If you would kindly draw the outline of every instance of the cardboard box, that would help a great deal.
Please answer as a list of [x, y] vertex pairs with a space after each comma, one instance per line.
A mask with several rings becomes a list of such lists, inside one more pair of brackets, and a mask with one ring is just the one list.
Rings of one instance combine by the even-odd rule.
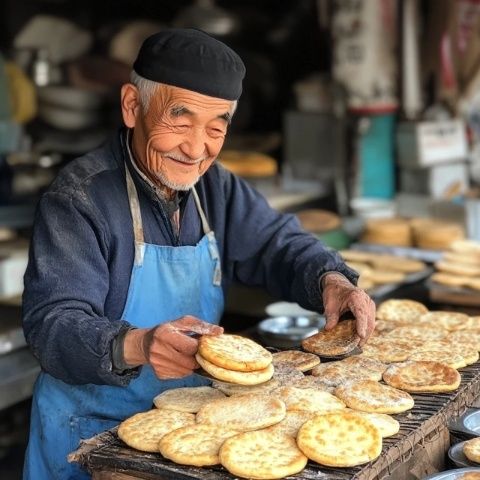
[[464, 160], [467, 158], [468, 150], [465, 128], [463, 121], [459, 120], [445, 120], [447, 121], [427, 122], [403, 122], [398, 125], [396, 137], [397, 141], [398, 161], [400, 166], [410, 168], [416, 168], [437, 165], [441, 163], [451, 163], [455, 161]]

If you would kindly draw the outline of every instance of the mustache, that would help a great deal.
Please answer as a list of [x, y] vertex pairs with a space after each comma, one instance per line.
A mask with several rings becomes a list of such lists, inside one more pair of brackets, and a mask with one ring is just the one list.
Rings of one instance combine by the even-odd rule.
[[176, 161], [178, 161], [189, 164], [197, 164], [209, 158], [208, 156], [204, 156], [194, 159], [180, 155], [176, 153], [166, 153], [161, 156], [167, 157]]

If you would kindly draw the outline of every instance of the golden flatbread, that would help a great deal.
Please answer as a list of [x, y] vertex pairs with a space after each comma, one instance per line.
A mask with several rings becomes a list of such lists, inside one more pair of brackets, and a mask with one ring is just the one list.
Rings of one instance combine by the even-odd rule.
[[467, 365], [466, 361], [463, 356], [459, 353], [454, 351], [445, 350], [425, 350], [413, 352], [408, 358], [407, 361], [433, 361], [445, 364], [452, 368], [457, 369], [465, 367]]
[[383, 439], [394, 435], [398, 433], [400, 429], [400, 423], [395, 419], [391, 416], [386, 414], [378, 413], [363, 412], [358, 410], [347, 409], [348, 412], [351, 412], [364, 418], [371, 422], [379, 431]]
[[322, 413], [345, 408], [345, 404], [333, 395], [327, 392], [312, 388], [302, 388], [285, 386], [278, 389], [272, 394], [274, 395], [285, 403], [287, 411], [297, 410]]
[[[377, 381], [381, 380], [383, 371], [381, 372], [375, 369], [360, 368], [353, 363], [343, 363], [343, 361], [338, 361], [336, 362], [330, 362], [319, 365], [312, 370], [312, 375], [318, 377], [324, 383], [331, 386], [336, 386], [344, 384], [354, 380], [368, 379]], [[375, 359], [366, 359], [365, 362], [369, 360], [376, 361]]]
[[468, 330], [463, 330], [457, 331], [450, 333], [448, 339], [453, 342], [458, 343], [457, 344], [470, 347], [480, 351], [480, 330], [476, 329]]
[[406, 278], [406, 274], [402, 272], [393, 270], [374, 268], [368, 276], [368, 278], [376, 284], [397, 283], [401, 283]]
[[277, 352], [273, 354], [273, 362], [274, 368], [280, 364], [285, 364], [299, 370], [303, 372], [310, 370], [314, 367], [320, 363], [320, 359], [317, 355], [297, 350], [288, 350], [284, 351]]
[[441, 260], [435, 263], [436, 269], [442, 272], [446, 272], [452, 274], [456, 274], [464, 276], [479, 277], [480, 275], [480, 266], [468, 264], [460, 264]]
[[165, 435], [159, 442], [159, 451], [165, 457], [179, 464], [197, 466], [199, 467], [220, 464], [219, 453], [220, 448], [226, 439], [240, 433], [225, 426], [206, 424], [195, 424], [177, 429]]
[[409, 274], [418, 272], [423, 270], [426, 268], [426, 264], [421, 261], [405, 257], [401, 257], [392, 255], [378, 255], [374, 256], [370, 259], [370, 263], [376, 268], [384, 268], [392, 270], [398, 271]]
[[448, 330], [440, 327], [427, 326], [419, 325], [421, 326], [410, 325], [405, 326], [401, 326], [394, 329], [386, 334], [384, 338], [391, 339], [395, 339], [395, 338], [407, 340], [408, 339], [419, 339], [424, 341], [435, 340], [439, 340], [445, 338], [449, 334]]
[[458, 371], [442, 363], [431, 361], [408, 361], [389, 366], [383, 375], [384, 381], [389, 385], [402, 390], [410, 392], [423, 393], [436, 393], [456, 390], [459, 386], [461, 381], [461, 377]]
[[441, 272], [436, 272], [429, 278], [434, 282], [451, 287], [460, 287], [465, 285], [468, 281], [468, 277], [455, 275], [447, 273]]
[[374, 358], [384, 363], [392, 363], [405, 361], [415, 349], [415, 348], [423, 343], [421, 339], [403, 339], [399, 337], [395, 338], [379, 337], [370, 338], [367, 344], [362, 347], [362, 356]]
[[353, 409], [367, 412], [391, 414], [404, 412], [414, 407], [414, 399], [406, 392], [388, 385], [384, 385], [371, 380], [363, 380], [355, 382], [337, 387], [334, 393], [340, 399], [349, 407]]
[[245, 372], [225, 369], [214, 364], [205, 359], [198, 353], [195, 356], [197, 361], [203, 369], [213, 377], [222, 381], [244, 385], [254, 385], [266, 382], [272, 378], [275, 369], [271, 363], [265, 369]]
[[195, 415], [188, 413], [165, 409], [153, 409], [149, 411], [139, 413], [127, 419], [121, 423], [118, 429], [118, 437], [129, 446], [138, 450], [149, 452], [158, 452], [158, 445], [161, 438], [168, 433], [178, 428], [195, 423]]
[[273, 378], [279, 382], [280, 386], [287, 385], [291, 385], [295, 381], [302, 380], [305, 376], [301, 371], [289, 365], [283, 364], [277, 364], [274, 368]]
[[286, 411], [286, 407], [284, 402], [277, 398], [261, 394], [247, 394], [243, 395], [237, 395], [221, 399], [215, 400], [203, 406], [198, 412], [196, 416], [197, 423], [208, 423], [216, 425], [224, 425], [235, 430], [244, 431], [254, 430], [267, 427], [281, 421], [285, 417]]
[[335, 387], [327, 384], [321, 380], [321, 378], [310, 375], [306, 375], [300, 379], [295, 379], [286, 386], [291, 386], [299, 388], [310, 388], [331, 393], [333, 393]]
[[353, 262], [368, 263], [371, 258], [372, 258], [372, 254], [368, 252], [365, 252], [357, 250], [340, 250], [339, 252], [343, 259], [347, 262]]
[[338, 323], [332, 330], [327, 331], [323, 330], [307, 338], [302, 341], [302, 347], [307, 351], [324, 357], [343, 355], [351, 352], [356, 348], [360, 340], [356, 332], [355, 320], [346, 320]]
[[455, 252], [466, 253], [471, 254], [475, 256], [480, 256], [480, 242], [474, 240], [458, 239], [451, 243], [450, 249]]
[[297, 443], [299, 447], [307, 457], [322, 465], [334, 467], [350, 467], [363, 464], [373, 460], [380, 455], [382, 448], [382, 438], [378, 430], [371, 422], [360, 416], [350, 413], [337, 412], [323, 415], [318, 415], [305, 423], [300, 429], [297, 436]]
[[255, 385], [244, 385], [234, 384], [217, 380], [213, 380], [212, 387], [219, 390], [228, 396], [239, 395], [250, 393], [264, 393], [266, 394], [271, 392], [280, 386], [278, 380], [272, 378], [272, 379], [266, 382]]
[[167, 390], [156, 396], [153, 400], [153, 402], [157, 408], [162, 408], [185, 412], [195, 413], [206, 403], [218, 398], [223, 398], [226, 396], [220, 391], [208, 386], [201, 386], [197, 387], [190, 387]]
[[427, 313], [422, 315], [417, 321], [421, 324], [426, 323], [433, 326], [442, 328], [451, 331], [460, 330], [468, 328], [469, 324], [469, 316], [465, 314], [457, 312], [443, 311], [431, 311]]
[[376, 318], [389, 321], [412, 321], [419, 317], [420, 315], [428, 312], [428, 309], [422, 304], [416, 301], [404, 299], [389, 299], [389, 300], [382, 302], [376, 310]]
[[286, 416], [282, 421], [265, 429], [267, 431], [278, 434], [282, 434], [290, 436], [296, 438], [298, 431], [303, 424], [308, 420], [316, 415], [315, 412], [296, 410], [290, 410], [292, 411], [287, 411]]
[[466, 441], [463, 445], [463, 453], [469, 460], [473, 462], [480, 463], [480, 437], [477, 437]]
[[294, 438], [290, 436], [260, 430], [262, 431], [246, 432], [230, 438], [226, 440], [220, 449], [219, 457], [222, 465], [232, 474], [243, 478], [256, 479], [279, 479], [300, 472], [305, 468], [308, 459], [298, 448]]
[[221, 335], [205, 335], [199, 338], [199, 342], [198, 353], [205, 359], [214, 365], [225, 369], [243, 372], [248, 372], [262, 370], [268, 367], [272, 362], [272, 354], [262, 346], [250, 339], [236, 335], [223, 334]]
[[456, 478], [455, 480], [480, 480], [480, 472], [466, 472], [468, 473], [464, 473], [457, 477]]

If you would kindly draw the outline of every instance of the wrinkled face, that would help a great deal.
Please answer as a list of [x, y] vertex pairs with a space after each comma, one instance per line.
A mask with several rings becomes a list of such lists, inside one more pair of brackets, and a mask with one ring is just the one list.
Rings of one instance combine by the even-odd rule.
[[189, 190], [211, 165], [221, 150], [230, 120], [234, 102], [227, 100], [211, 97], [180, 88], [160, 85], [151, 101], [149, 108], [145, 115], [140, 105], [136, 110], [132, 146], [136, 157], [145, 173], [155, 183], [173, 190]]

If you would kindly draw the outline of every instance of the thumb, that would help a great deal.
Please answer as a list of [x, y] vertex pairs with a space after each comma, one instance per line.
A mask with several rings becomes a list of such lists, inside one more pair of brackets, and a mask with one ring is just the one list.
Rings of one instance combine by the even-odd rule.
[[339, 320], [339, 316], [338, 312], [329, 312], [325, 311], [326, 324], [324, 328], [326, 331], [333, 329], [337, 324]]
[[171, 325], [176, 331], [186, 333], [192, 332], [201, 335], [219, 335], [223, 333], [223, 328], [216, 325], [211, 324], [199, 319], [193, 316], [188, 315], [172, 322], [171, 321]]

